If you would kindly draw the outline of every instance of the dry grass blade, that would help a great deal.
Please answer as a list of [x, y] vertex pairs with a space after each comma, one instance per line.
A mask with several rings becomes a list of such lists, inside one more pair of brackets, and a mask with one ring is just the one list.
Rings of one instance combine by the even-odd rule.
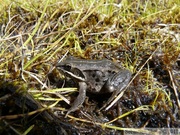
[[175, 80], [171, 71], [169, 70], [168, 70], [171, 81], [174, 92], [174, 93], [176, 97], [177, 104], [180, 110], [180, 100], [178, 94], [178, 89], [176, 88], [178, 88], [176, 84]]

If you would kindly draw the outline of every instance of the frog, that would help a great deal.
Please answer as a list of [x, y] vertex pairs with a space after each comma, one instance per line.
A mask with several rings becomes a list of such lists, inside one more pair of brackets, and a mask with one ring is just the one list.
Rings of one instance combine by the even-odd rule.
[[112, 61], [104, 58], [105, 59], [95, 60], [89, 60], [78, 58], [72, 56], [68, 56], [65, 60], [61, 62], [56, 65], [57, 69], [67, 77], [68, 77], [74, 80], [79, 86], [79, 93], [77, 97], [73, 103], [72, 104], [69, 110], [67, 111], [66, 116], [70, 113], [75, 111], [84, 103], [86, 96], [86, 92], [97, 94], [113, 93], [112, 94], [108, 101], [109, 102], [110, 102], [119, 94], [123, 91], [128, 84], [131, 78], [132, 74], [129, 70], [122, 68]]

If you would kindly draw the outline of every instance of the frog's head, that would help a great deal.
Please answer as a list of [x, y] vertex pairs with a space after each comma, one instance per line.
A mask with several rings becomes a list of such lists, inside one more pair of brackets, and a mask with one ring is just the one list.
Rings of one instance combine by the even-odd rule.
[[57, 64], [57, 66], [56, 66], [59, 71], [62, 72], [67, 76], [73, 79], [80, 81], [85, 81], [85, 76], [81, 70], [75, 67], [73, 67], [71, 63], [67, 63], [67, 60], [66, 62], [62, 62]]

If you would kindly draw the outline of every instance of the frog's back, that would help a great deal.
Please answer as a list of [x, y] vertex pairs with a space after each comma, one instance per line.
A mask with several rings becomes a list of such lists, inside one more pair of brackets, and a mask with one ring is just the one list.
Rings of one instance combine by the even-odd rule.
[[80, 59], [72, 57], [68, 57], [63, 63], [63, 64], [67, 64], [71, 65], [71, 66], [79, 69], [84, 71], [87, 70], [100, 70], [102, 71], [113, 70], [117, 71], [121, 68], [119, 67], [115, 64], [109, 60], [105, 59], [99, 60], [90, 60]]

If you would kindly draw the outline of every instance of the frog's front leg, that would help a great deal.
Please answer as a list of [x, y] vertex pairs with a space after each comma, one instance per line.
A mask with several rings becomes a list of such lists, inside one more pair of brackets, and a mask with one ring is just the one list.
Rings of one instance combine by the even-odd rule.
[[100, 110], [104, 109], [108, 104], [112, 102], [117, 95], [122, 92], [124, 92], [124, 89], [128, 84], [131, 78], [132, 73], [128, 70], [122, 70], [120, 71], [112, 76], [112, 77], [109, 78], [106, 83], [103, 87], [105, 90], [109, 92], [113, 92], [113, 93], [106, 103], [103, 106]]
[[66, 114], [66, 116], [71, 112], [73, 112], [78, 109], [79, 106], [82, 105], [83, 101], [84, 102], [86, 96], [87, 84], [84, 82], [79, 82], [79, 94], [73, 103], [71, 107]]

